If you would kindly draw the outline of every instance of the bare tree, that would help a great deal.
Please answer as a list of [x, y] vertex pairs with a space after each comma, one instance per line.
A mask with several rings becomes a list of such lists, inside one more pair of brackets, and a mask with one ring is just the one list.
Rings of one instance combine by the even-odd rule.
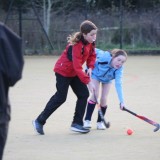
[[48, 35], [49, 35], [50, 27], [51, 12], [52, 7], [53, 3], [53, 0], [43, 0], [43, 19], [44, 27]]

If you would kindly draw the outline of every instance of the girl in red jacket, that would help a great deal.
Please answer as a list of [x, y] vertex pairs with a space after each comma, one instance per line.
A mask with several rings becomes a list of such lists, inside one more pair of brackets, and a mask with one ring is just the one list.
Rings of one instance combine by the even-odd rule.
[[[91, 21], [85, 20], [87, 21], [82, 22], [80, 26], [80, 32], [78, 32], [68, 37], [68, 44], [60, 57], [56, 63], [54, 69], [55, 74], [56, 78], [56, 86], [57, 90], [55, 94], [51, 97], [47, 104], [45, 108], [37, 118], [33, 121], [33, 125], [37, 133], [41, 134], [42, 135], [44, 134], [43, 127], [50, 115], [59, 107], [66, 101], [68, 91], [69, 87], [70, 86], [77, 97], [77, 99], [73, 121], [71, 125], [71, 130], [76, 132], [85, 133], [89, 132], [90, 130], [83, 127], [83, 118], [85, 111], [87, 100], [89, 96], [89, 92], [88, 89], [92, 92], [94, 90], [94, 86], [92, 84], [90, 80], [91, 72], [94, 67], [95, 59], [96, 59], [95, 50], [95, 43], [97, 31], [97, 27]], [[89, 69], [87, 73], [84, 72], [82, 67], [85, 62], [86, 62], [87, 66]], [[87, 87], [88, 84], [88, 88]]]

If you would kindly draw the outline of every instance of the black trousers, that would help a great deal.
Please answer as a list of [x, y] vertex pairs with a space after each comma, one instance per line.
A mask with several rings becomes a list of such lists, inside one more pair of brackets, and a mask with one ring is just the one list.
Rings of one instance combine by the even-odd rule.
[[76, 123], [80, 125], [83, 125], [83, 117], [85, 112], [87, 100], [89, 96], [89, 92], [87, 86], [83, 83], [80, 80], [77, 76], [73, 77], [65, 77], [57, 73], [56, 74], [56, 86], [57, 90], [55, 94], [51, 97], [42, 113], [38, 116], [37, 120], [43, 125], [47, 122], [46, 121], [53, 112], [65, 102], [67, 97], [69, 86], [70, 86], [77, 97], [77, 99], [73, 121], [72, 123]]
[[4, 149], [6, 143], [8, 131], [8, 127], [10, 118], [10, 106], [8, 102], [8, 93], [9, 87], [7, 81], [7, 80], [4, 75], [0, 72], [0, 160], [2, 160]]

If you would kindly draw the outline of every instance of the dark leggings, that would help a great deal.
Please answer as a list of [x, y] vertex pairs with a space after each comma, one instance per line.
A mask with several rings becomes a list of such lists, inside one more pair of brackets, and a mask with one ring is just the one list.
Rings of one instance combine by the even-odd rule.
[[38, 116], [37, 120], [43, 125], [47, 122], [46, 121], [53, 112], [65, 102], [67, 97], [69, 87], [70, 85], [77, 98], [77, 99], [73, 121], [72, 123], [76, 123], [80, 125], [83, 125], [83, 118], [85, 111], [87, 100], [89, 96], [89, 92], [87, 86], [83, 83], [80, 80], [77, 76], [73, 77], [65, 77], [61, 75], [56, 73], [56, 86], [57, 90], [55, 94], [51, 97], [42, 113]]
[[4, 75], [0, 72], [0, 160], [2, 160], [4, 150], [7, 138], [8, 130], [8, 126], [10, 118], [10, 105], [8, 103], [8, 89], [9, 89], [8, 85], [7, 80]]

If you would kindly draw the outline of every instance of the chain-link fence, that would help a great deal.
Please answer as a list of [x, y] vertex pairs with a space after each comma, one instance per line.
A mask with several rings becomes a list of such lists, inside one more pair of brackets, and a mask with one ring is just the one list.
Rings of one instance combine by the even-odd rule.
[[[140, 10], [129, 11], [122, 9], [120, 12], [120, 9], [110, 10], [109, 12], [105, 12], [100, 10], [88, 10], [87, 14], [87, 18], [92, 21], [97, 25], [99, 29], [97, 36], [96, 46], [101, 48], [105, 50], [116, 48], [121, 48], [126, 49], [133, 52], [138, 51], [142, 52], [147, 50], [151, 51], [151, 49], [155, 53], [160, 53], [160, 22], [159, 18], [160, 16], [160, 12], [159, 7], [153, 9], [147, 10]], [[31, 8], [29, 12], [23, 13], [21, 19], [19, 19], [19, 14], [18, 10], [12, 10], [8, 16], [7, 25], [11, 27], [13, 30], [19, 34], [20, 32], [23, 39], [25, 51], [26, 54], [60, 54], [63, 49], [67, 43], [67, 36], [74, 32], [79, 31], [79, 26], [82, 21], [86, 19], [85, 11], [86, 7], [84, 10], [71, 12], [67, 15], [63, 12], [59, 14], [52, 12], [50, 19], [51, 21], [50, 25], [50, 29], [47, 37], [34, 12]], [[3, 22], [8, 14], [1, 10], [0, 19]], [[43, 10], [38, 10], [38, 15], [43, 25]], [[52, 45], [49, 43], [49, 39]], [[21, 26], [19, 25], [21, 22]]]

